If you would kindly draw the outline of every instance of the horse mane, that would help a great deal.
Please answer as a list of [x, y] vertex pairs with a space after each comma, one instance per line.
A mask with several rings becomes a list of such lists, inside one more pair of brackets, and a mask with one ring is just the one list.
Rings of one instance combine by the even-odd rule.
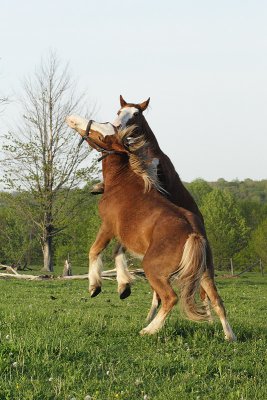
[[144, 191], [145, 193], [150, 191], [152, 187], [153, 187], [160, 192], [164, 192], [164, 190], [161, 186], [157, 174], [157, 166], [159, 162], [158, 158], [149, 159], [146, 151], [142, 151], [148, 144], [143, 135], [140, 135], [136, 137], [130, 137], [131, 135], [137, 127], [136, 124], [128, 127], [118, 130], [118, 136], [119, 140], [123, 146], [127, 151], [129, 159], [129, 164], [131, 169], [134, 173], [142, 178], [144, 182]]

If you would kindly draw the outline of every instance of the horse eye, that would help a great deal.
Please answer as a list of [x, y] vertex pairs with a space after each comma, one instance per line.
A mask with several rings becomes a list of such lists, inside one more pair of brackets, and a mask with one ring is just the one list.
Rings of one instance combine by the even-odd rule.
[[132, 115], [136, 117], [137, 115], [138, 117], [139, 112], [136, 112]]

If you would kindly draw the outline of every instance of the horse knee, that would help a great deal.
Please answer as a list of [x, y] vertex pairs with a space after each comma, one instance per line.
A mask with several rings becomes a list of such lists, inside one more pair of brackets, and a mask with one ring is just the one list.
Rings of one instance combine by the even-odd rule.
[[89, 259], [89, 261], [93, 261], [97, 259], [97, 258], [100, 253], [99, 251], [95, 251], [97, 250], [93, 248], [91, 248], [88, 255]]
[[178, 298], [175, 292], [172, 292], [167, 294], [161, 298], [162, 303], [162, 307], [167, 309], [171, 309], [177, 304], [178, 300]]
[[226, 318], [226, 312], [222, 299], [218, 296], [215, 301], [211, 303], [212, 307], [215, 311], [219, 317], [220, 318]]

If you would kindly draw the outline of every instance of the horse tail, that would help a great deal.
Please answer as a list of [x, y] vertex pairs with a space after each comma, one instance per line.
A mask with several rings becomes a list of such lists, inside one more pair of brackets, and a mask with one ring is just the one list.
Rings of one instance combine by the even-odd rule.
[[181, 261], [180, 262], [177, 278], [178, 285], [180, 289], [180, 305], [181, 309], [190, 320], [199, 321], [209, 319], [205, 309], [196, 303], [195, 296], [199, 288], [201, 278], [206, 268], [206, 241], [204, 237], [197, 233], [191, 233], [189, 236], [185, 244]]

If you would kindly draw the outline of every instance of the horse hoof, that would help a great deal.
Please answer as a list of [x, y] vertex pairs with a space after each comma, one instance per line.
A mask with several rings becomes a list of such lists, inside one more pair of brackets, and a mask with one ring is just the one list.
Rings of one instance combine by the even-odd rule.
[[99, 286], [100, 287], [96, 287], [96, 288], [91, 290], [91, 298], [96, 297], [101, 291], [101, 287]]
[[131, 289], [130, 284], [126, 284], [125, 288], [120, 294], [120, 298], [121, 300], [125, 299], [131, 295]]
[[148, 334], [146, 330], [144, 329], [143, 329], [138, 333], [142, 336], [143, 336], [147, 334]]
[[90, 193], [94, 195], [103, 194], [104, 192], [104, 186], [103, 182], [101, 182], [96, 184], [95, 184], [90, 191]]
[[235, 335], [234, 334], [231, 336], [225, 336], [225, 340], [229, 342], [233, 342], [237, 341], [237, 339]]

